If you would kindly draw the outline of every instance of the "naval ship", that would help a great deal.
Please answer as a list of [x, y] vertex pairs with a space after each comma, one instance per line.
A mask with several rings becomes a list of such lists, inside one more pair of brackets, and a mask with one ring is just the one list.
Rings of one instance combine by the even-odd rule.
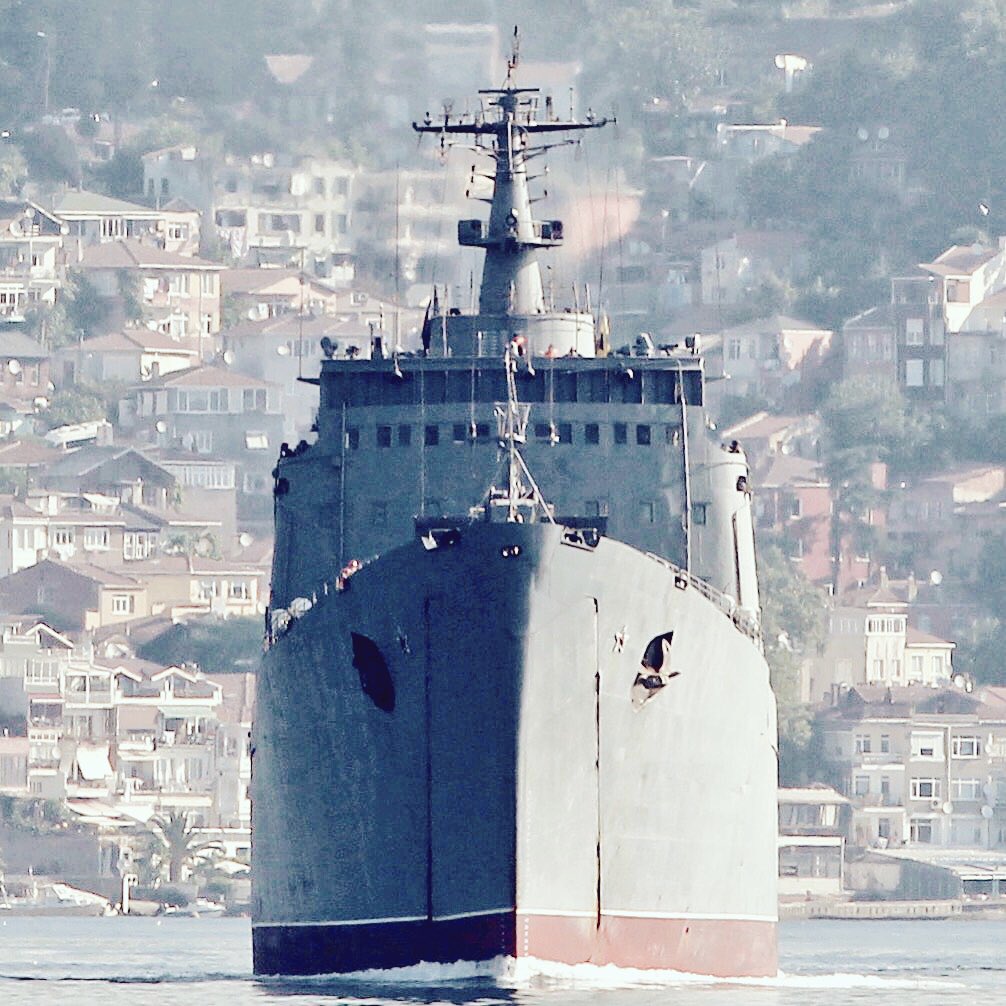
[[580, 304], [557, 310], [546, 300], [538, 255], [563, 243], [563, 222], [533, 216], [528, 163], [606, 121], [557, 117], [551, 101], [513, 82], [514, 59], [503, 87], [482, 92], [480, 113], [413, 124], [448, 145], [460, 137], [488, 161], [493, 188], [488, 218], [459, 221], [459, 242], [486, 252], [477, 310], [467, 312], [438, 301], [427, 313], [420, 352], [374, 351], [368, 359], [340, 356], [329, 343], [320, 371], [316, 442], [283, 449], [275, 473], [275, 556], [253, 743], [253, 948], [256, 973], [315, 974], [510, 957], [735, 976], [776, 974], [776, 718], [761, 642], [750, 488], [743, 450], [712, 440], [703, 406], [703, 361], [695, 345], [659, 348], [642, 335], [627, 353], [609, 352], [604, 325]]

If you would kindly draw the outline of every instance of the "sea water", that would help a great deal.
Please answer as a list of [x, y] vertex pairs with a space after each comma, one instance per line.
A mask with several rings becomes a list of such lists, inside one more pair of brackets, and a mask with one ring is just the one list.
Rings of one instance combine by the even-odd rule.
[[250, 927], [247, 920], [182, 918], [0, 918], [0, 1006], [10, 1004], [204, 1006], [257, 1004], [375, 1006], [402, 1004], [570, 1006], [720, 1006], [890, 1004], [957, 1006], [1006, 1001], [1006, 921], [791, 921], [780, 925], [780, 974], [772, 979], [735, 981], [584, 966], [570, 968], [535, 962], [496, 961], [489, 965], [421, 966], [400, 971], [308, 979], [256, 978], [251, 974]]

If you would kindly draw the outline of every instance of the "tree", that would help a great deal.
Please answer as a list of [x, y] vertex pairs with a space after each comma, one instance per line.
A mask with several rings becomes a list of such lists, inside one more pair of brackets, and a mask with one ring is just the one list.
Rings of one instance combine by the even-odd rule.
[[208, 618], [177, 624], [139, 648], [138, 655], [145, 659], [168, 665], [187, 661], [195, 663], [207, 673], [224, 673], [249, 670], [256, 667], [260, 658], [262, 629], [260, 620], [255, 618], [232, 618], [226, 619]]
[[824, 594], [805, 579], [777, 546], [771, 544], [758, 547], [758, 558], [764, 646], [778, 709], [780, 783], [791, 785], [807, 781], [824, 771], [810, 709], [801, 701], [800, 682], [804, 660], [821, 646], [825, 637], [827, 612]]
[[173, 811], [166, 814], [159, 814], [149, 818], [150, 831], [155, 843], [159, 843], [160, 851], [167, 868], [169, 883], [177, 883], [184, 880], [186, 870], [200, 861], [213, 858], [214, 853], [218, 854], [223, 851], [220, 842], [206, 838], [202, 831], [195, 826], [190, 815], [183, 811]]
[[105, 400], [97, 393], [78, 387], [59, 389], [52, 394], [49, 406], [40, 413], [40, 417], [48, 429], [96, 420], [104, 420], [107, 415], [107, 406]]

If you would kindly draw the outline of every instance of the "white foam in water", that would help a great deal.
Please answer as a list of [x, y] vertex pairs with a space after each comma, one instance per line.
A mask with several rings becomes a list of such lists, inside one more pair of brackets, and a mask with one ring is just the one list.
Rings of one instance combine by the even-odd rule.
[[656, 986], [738, 985], [787, 989], [825, 990], [860, 989], [897, 990], [950, 989], [958, 986], [953, 981], [850, 973], [806, 975], [779, 973], [774, 977], [754, 978], [724, 978], [669, 970], [624, 968], [613, 965], [576, 964], [570, 965], [531, 958], [498, 957], [487, 962], [459, 961], [452, 964], [425, 963], [394, 969], [376, 969], [318, 977], [313, 980], [331, 980], [409, 985], [436, 985], [487, 979], [501, 987], [519, 989], [533, 986], [574, 987], [592, 989], [609, 989]]

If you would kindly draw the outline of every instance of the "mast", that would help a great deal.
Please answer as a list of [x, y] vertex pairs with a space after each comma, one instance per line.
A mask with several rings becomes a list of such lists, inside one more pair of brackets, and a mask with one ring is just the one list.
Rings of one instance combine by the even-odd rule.
[[486, 254], [480, 289], [479, 313], [493, 315], [537, 315], [547, 311], [538, 257], [539, 250], [562, 244], [563, 228], [560, 220], [535, 220], [532, 215], [528, 183], [527, 162], [552, 148], [580, 142], [569, 136], [554, 142], [534, 142], [539, 134], [572, 133], [603, 127], [610, 119], [596, 119], [589, 113], [586, 122], [556, 118], [550, 97], [546, 99], [544, 118], [538, 119], [540, 88], [518, 88], [512, 80], [518, 61], [516, 29], [513, 54], [508, 62], [508, 73], [503, 88], [480, 90], [484, 107], [479, 115], [454, 117], [445, 109], [442, 122], [436, 123], [428, 116], [422, 124], [412, 123], [416, 133], [440, 134], [441, 146], [446, 148], [449, 136], [473, 136], [475, 150], [494, 158], [493, 191], [488, 220], [461, 220], [458, 227], [460, 245], [483, 248]]

